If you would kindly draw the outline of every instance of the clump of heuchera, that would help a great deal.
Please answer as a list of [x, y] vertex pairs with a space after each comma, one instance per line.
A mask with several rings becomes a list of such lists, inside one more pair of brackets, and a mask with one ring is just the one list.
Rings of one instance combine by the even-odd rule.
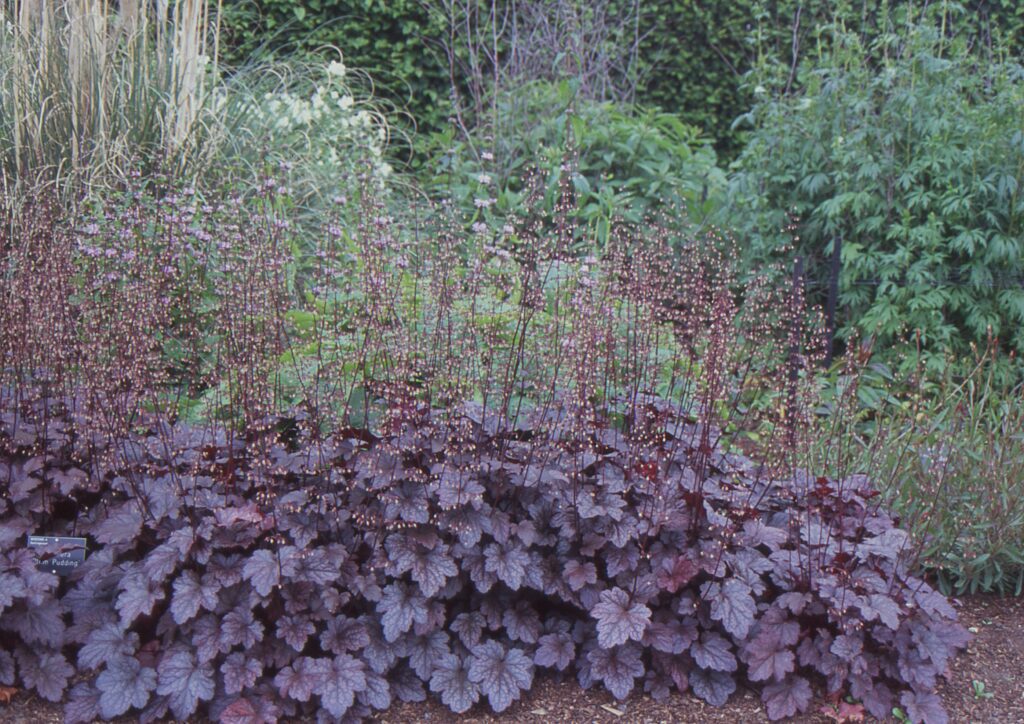
[[[296, 270], [287, 261], [295, 247], [269, 184], [252, 215], [239, 200], [208, 207], [181, 194], [162, 197], [163, 215], [139, 224], [139, 195], [88, 235], [97, 240], [49, 261], [68, 286], [59, 307], [22, 307], [11, 320], [49, 319], [68, 355], [51, 354], [34, 370], [14, 334], [3, 337], [4, 379], [0, 399], [0, 684], [19, 684], [65, 705], [69, 722], [138, 713], [143, 720], [200, 713], [226, 722], [267, 721], [315, 713], [321, 721], [352, 720], [431, 693], [457, 713], [483, 702], [502, 712], [546, 669], [623, 697], [642, 690], [659, 699], [684, 690], [720, 706], [743, 681], [759, 687], [770, 718], [807, 711], [815, 689], [852, 696], [879, 718], [899, 704], [917, 721], [945, 721], [935, 684], [967, 637], [950, 603], [908, 570], [907, 540], [865, 479], [826, 480], [791, 468], [807, 381], [799, 290], [735, 290], [727, 256], [710, 243], [689, 242], [682, 256], [660, 232], [623, 229], [601, 253], [579, 259], [571, 248], [578, 236], [555, 219], [513, 222], [500, 238], [468, 237], [455, 225], [412, 235], [367, 197], [356, 222], [332, 222]], [[63, 578], [38, 569], [24, 542], [28, 534], [86, 536], [90, 554]], [[46, 239], [35, 233], [4, 247], [4, 298], [39, 286], [25, 259], [7, 253]], [[765, 464], [737, 453], [734, 432], [777, 415]], [[189, 423], [169, 398], [198, 390], [207, 414]], [[130, 275], [97, 260], [125, 258], [133, 243], [147, 261]], [[196, 300], [172, 313], [163, 299]]]
[[[274, 719], [319, 711], [321, 718], [362, 717], [397, 700], [420, 701], [429, 689], [457, 713], [485, 700], [498, 712], [520, 697], [540, 669], [571, 672], [583, 686], [602, 685], [619, 698], [641, 689], [658, 698], [687, 689], [712, 704], [723, 704], [742, 679], [759, 685], [770, 718], [806, 711], [816, 688], [851, 694], [880, 719], [898, 702], [918, 721], [945, 720], [933, 687], [967, 637], [948, 601], [905, 569], [900, 558], [907, 537], [881, 509], [864, 481], [769, 479], [747, 458], [701, 447], [703, 428], [657, 397], [632, 400], [640, 417], [621, 430], [596, 419], [590, 453], [568, 450], [556, 435], [538, 432], [539, 414], [507, 432], [490, 432], [477, 406], [420, 411], [382, 437], [354, 427], [320, 439], [288, 417], [274, 420], [277, 442], [233, 442], [201, 428], [154, 429], [121, 442], [132, 454], [83, 453], [83, 443], [57, 422], [71, 401], [51, 400], [49, 431], [37, 426], [38, 406], [3, 413], [7, 496], [0, 501], [1, 683], [19, 683], [56, 702], [66, 696], [69, 722], [141, 711], [143, 719], [205, 712], [224, 721]], [[90, 557], [64, 579], [37, 570], [24, 536], [38, 532], [89, 537]], [[276, 501], [270, 506], [258, 504], [257, 460], [269, 450]], [[46, 457], [35, 452], [44, 433], [48, 436]], [[97, 461], [132, 459], [114, 469]], [[86, 677], [65, 692], [76, 673]]]

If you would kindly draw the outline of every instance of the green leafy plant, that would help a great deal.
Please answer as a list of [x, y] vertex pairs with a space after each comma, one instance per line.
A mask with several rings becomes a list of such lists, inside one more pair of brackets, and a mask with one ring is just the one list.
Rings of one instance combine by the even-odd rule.
[[919, 331], [930, 367], [940, 370], [947, 348], [966, 355], [972, 342], [982, 346], [990, 334], [1000, 338], [1004, 349], [1024, 350], [1024, 267], [1020, 236], [1023, 207], [1019, 190], [1024, 178], [1024, 138], [1018, 122], [1024, 109], [1024, 77], [1020, 65], [999, 55], [972, 51], [963, 37], [940, 32], [945, 3], [921, 21], [891, 22], [870, 42], [837, 24], [815, 67], [801, 74], [802, 91], [786, 95], [784, 77], [757, 87], [757, 102], [748, 119], [754, 126], [732, 179], [728, 215], [748, 244], [747, 256], [752, 269], [775, 254], [796, 251], [807, 259], [811, 291], [824, 302], [831, 287], [837, 288], [839, 337], [876, 335], [881, 349]]
[[975, 698], [980, 700], [989, 699], [994, 697], [994, 693], [986, 689], [986, 686], [984, 682], [980, 680], [974, 679], [972, 682], [972, 688]]
[[[637, 101], [674, 112], [714, 137], [719, 152], [732, 159], [744, 146], [744, 129], [731, 126], [733, 121], [748, 110], [754, 99], [754, 83], [746, 83], [748, 73], [769, 68], [780, 75], [782, 84], [801, 85], [797, 70], [813, 67], [818, 52], [830, 44], [829, 34], [819, 32], [833, 22], [843, 22], [869, 43], [885, 35], [886, 7], [896, 14], [914, 13], [927, 4], [917, 0], [890, 0], [886, 4], [871, 0], [742, 0], [727, 3], [693, 0], [644, 0], [636, 74], [638, 78]], [[1014, 0], [973, 0], [964, 3], [942, 2], [951, 12], [945, 27], [953, 27], [974, 46], [987, 47], [1004, 42], [1019, 58], [1024, 16], [1024, 6]], [[632, 6], [631, 0], [617, 0], [620, 7]]]
[[480, 220], [499, 232], [509, 215], [522, 211], [527, 190], [520, 180], [531, 172], [544, 188], [543, 204], [537, 213], [551, 213], [566, 191], [572, 197], [578, 234], [589, 236], [603, 246], [615, 221], [636, 224], [658, 212], [670, 208], [699, 223], [711, 213], [725, 184], [725, 173], [717, 166], [715, 152], [699, 130], [670, 114], [618, 104], [596, 102], [578, 98], [573, 82], [565, 81], [559, 84], [533, 83], [500, 95], [497, 131], [487, 125], [463, 141], [450, 132], [434, 139], [437, 173], [433, 183], [474, 223]]

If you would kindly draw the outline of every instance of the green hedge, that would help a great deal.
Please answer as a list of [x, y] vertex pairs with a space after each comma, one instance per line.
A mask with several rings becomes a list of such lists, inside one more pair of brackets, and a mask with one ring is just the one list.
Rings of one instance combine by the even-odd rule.
[[[641, 44], [641, 83], [639, 101], [681, 114], [684, 120], [704, 129], [729, 156], [739, 150], [741, 140], [731, 127], [734, 120], [747, 111], [754, 100], [744, 79], [755, 68], [773, 65], [786, 74], [793, 62], [794, 28], [799, 13], [796, 54], [801, 64], [813, 61], [826, 38], [820, 30], [837, 20], [859, 30], [867, 43], [879, 34], [879, 20], [899, 6], [921, 8], [922, 0], [736, 0], [727, 3], [714, 0], [652, 0], [643, 3], [644, 23], [650, 32]], [[961, 33], [981, 43], [988, 43], [994, 36], [1008, 42], [1009, 51], [1019, 55], [1024, 27], [1024, 4], [1016, 0], [976, 0], [966, 4], [956, 21]], [[931, 5], [941, 5], [943, 0], [933, 1]]]
[[[793, 26], [799, 10], [798, 54], [801, 59], [813, 59], [819, 49], [821, 28], [838, 19], [861, 32], [866, 43], [878, 34], [879, 21], [894, 8], [922, 8], [922, 0], [743, 0], [728, 3], [711, 0], [641, 0], [641, 30], [646, 33], [640, 47], [638, 101], [677, 114], [717, 140], [719, 148], [731, 155], [739, 150], [740, 138], [731, 128], [733, 121], [748, 109], [753, 101], [744, 78], [754, 68], [772, 64], [787, 73], [793, 58]], [[225, 59], [240, 63], [259, 48], [310, 53], [329, 45], [342, 49], [348, 66], [367, 71], [387, 97], [408, 110], [421, 128], [433, 130], [442, 126], [448, 114], [449, 72], [437, 48], [448, 29], [440, 13], [415, 0], [226, 0], [223, 17]], [[961, 4], [934, 0], [930, 4], [962, 9], [955, 21], [961, 33], [984, 45], [994, 36], [1003, 38], [1009, 51], [1019, 56], [1024, 35], [1024, 4], [1014, 0], [974, 0]], [[615, 0], [625, 11], [635, 0]]]

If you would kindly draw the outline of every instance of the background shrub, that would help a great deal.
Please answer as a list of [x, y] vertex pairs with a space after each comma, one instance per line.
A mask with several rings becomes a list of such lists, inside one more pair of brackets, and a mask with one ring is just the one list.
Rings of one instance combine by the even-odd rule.
[[[693, 0], [654, 0], [643, 2], [638, 101], [680, 114], [683, 120], [702, 128], [726, 157], [732, 157], [743, 148], [743, 137], [732, 124], [757, 100], [747, 76], [769, 65], [796, 87], [802, 86], [803, 72], [814, 66], [822, 49], [830, 47], [832, 36], [821, 30], [838, 22], [858, 34], [866, 47], [886, 34], [889, 18], [919, 15], [928, 3], [904, 0], [885, 3], [874, 0], [743, 0], [731, 3], [706, 3]], [[938, 5], [948, 13], [944, 29], [955, 28], [959, 35], [976, 47], [1006, 44], [1007, 51], [1020, 58], [1019, 30], [1024, 26], [1024, 10], [1012, 0], [974, 0], [963, 3], [942, 2]]]
[[543, 187], [542, 206], [533, 210], [538, 216], [550, 215], [562, 197], [560, 182], [568, 182], [579, 239], [588, 238], [603, 248], [615, 223], [641, 225], [665, 210], [684, 215], [696, 227], [715, 209], [725, 185], [725, 173], [718, 168], [712, 144], [694, 127], [683, 124], [676, 116], [580, 97], [577, 84], [565, 82], [555, 85], [534, 82], [499, 94], [499, 125], [485, 123], [464, 140], [453, 131], [436, 137], [434, 188], [455, 204], [473, 224], [480, 219], [499, 231], [509, 216], [520, 214], [530, 187], [522, 182], [530, 176]]
[[990, 334], [998, 336], [1006, 348], [1020, 350], [1024, 302], [1019, 235], [1022, 208], [1018, 191], [1024, 167], [1024, 148], [1018, 122], [1022, 108], [1021, 68], [1015, 63], [968, 51], [963, 38], [942, 36], [926, 24], [894, 28], [865, 46], [859, 37], [840, 28], [816, 69], [803, 76], [804, 91], [778, 96], [778, 88], [765, 88], [750, 117], [755, 127], [740, 158], [730, 197], [738, 202], [730, 209], [747, 243], [747, 263], [753, 267], [780, 250], [790, 253], [789, 215], [795, 215], [797, 234], [796, 252], [804, 256], [819, 301], [837, 273], [841, 337], [877, 335], [882, 346], [919, 331], [925, 350], [936, 355], [931, 364], [941, 368], [946, 348], [965, 354], [971, 342], [982, 346]]

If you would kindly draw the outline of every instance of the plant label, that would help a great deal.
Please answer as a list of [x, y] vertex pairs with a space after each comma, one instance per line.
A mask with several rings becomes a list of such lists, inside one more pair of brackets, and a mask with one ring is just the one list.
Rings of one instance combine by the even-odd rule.
[[29, 535], [28, 540], [28, 547], [38, 549], [39, 560], [36, 565], [37, 570], [53, 573], [59, 575], [67, 575], [83, 563], [86, 556], [86, 539], [77, 537], [37, 536]]

